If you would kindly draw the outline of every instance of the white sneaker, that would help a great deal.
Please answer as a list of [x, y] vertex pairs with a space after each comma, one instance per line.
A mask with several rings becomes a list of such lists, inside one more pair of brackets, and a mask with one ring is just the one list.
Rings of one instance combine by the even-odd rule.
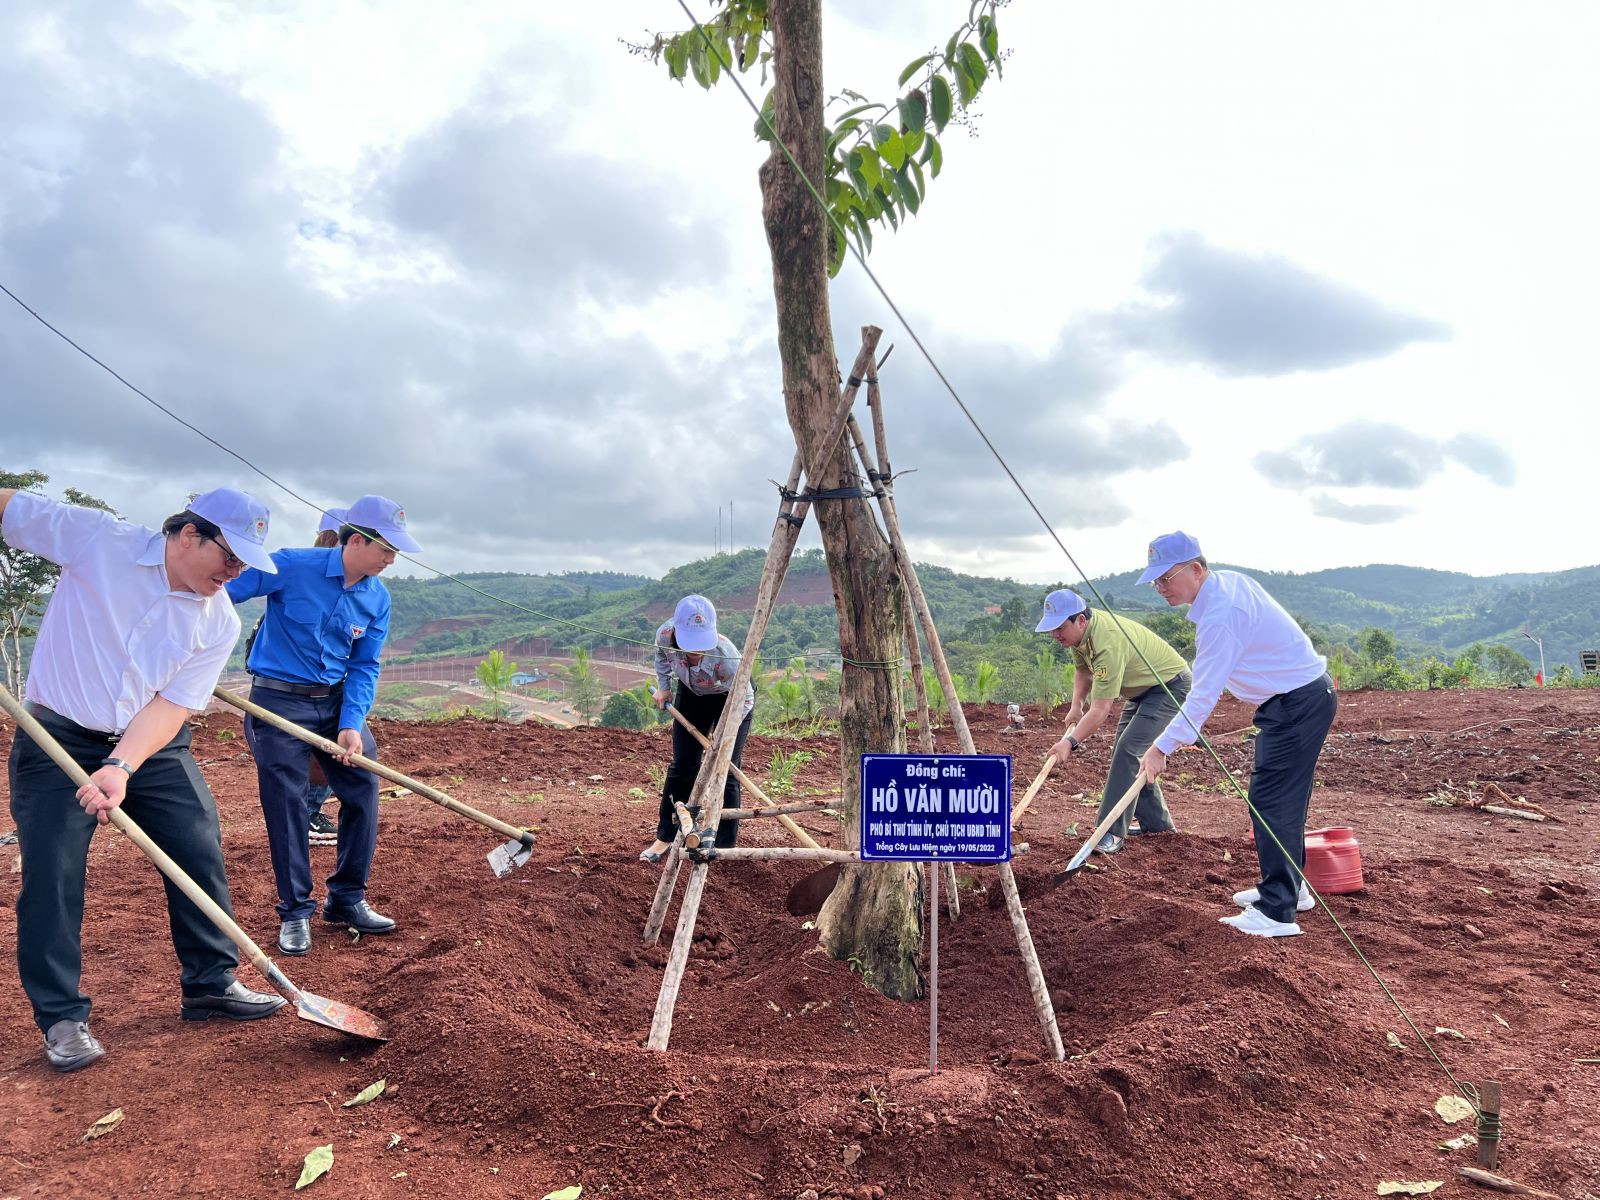
[[1279, 922], [1272, 919], [1253, 906], [1248, 906], [1240, 913], [1233, 916], [1218, 918], [1220, 922], [1249, 935], [1270, 938], [1296, 936], [1302, 933], [1301, 927], [1295, 922]]
[[[1246, 908], [1258, 902], [1260, 898], [1259, 888], [1250, 888], [1234, 893], [1232, 898], [1234, 903], [1241, 908]], [[1316, 901], [1312, 896], [1308, 886], [1303, 880], [1299, 886], [1296, 908], [1300, 912], [1310, 911], [1316, 907]]]

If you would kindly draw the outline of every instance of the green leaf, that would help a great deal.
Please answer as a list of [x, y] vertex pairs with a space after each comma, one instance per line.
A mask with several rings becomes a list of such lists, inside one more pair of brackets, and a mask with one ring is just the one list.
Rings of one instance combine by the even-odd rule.
[[930, 100], [931, 114], [936, 130], [942, 132], [952, 114], [952, 97], [949, 83], [942, 74], [935, 74], [932, 78], [930, 86]]
[[994, 65], [997, 76], [1002, 73], [1002, 64], [999, 52], [997, 26], [993, 15], [985, 14], [979, 18], [979, 41], [985, 57]]
[[830, 156], [836, 151], [839, 144], [864, 123], [859, 117], [840, 121], [830, 136], [827, 145], [827, 152]]
[[873, 134], [879, 153], [891, 169], [898, 169], [904, 164], [905, 150], [899, 134], [891, 125], [879, 124], [874, 127]]
[[930, 134], [926, 138], [922, 156], [922, 161], [928, 164], [930, 168], [931, 177], [937, 178], [942, 168], [942, 148], [936, 138]]
[[842, 121], [871, 109], [883, 107], [881, 105], [869, 102], [857, 105], [840, 114], [836, 121]]
[[921, 134], [925, 128], [927, 111], [926, 100], [920, 90], [915, 90], [897, 102], [903, 131], [907, 134]]
[[966, 68], [965, 62], [959, 60], [954, 69], [958, 99], [960, 106], [964, 109], [968, 106], [976, 94], [977, 86]]
[[830, 223], [832, 227], [832, 235], [829, 265], [828, 273], [830, 277], [836, 276], [842, 265], [847, 252], [846, 237], [838, 225]]
[[295, 1186], [295, 1190], [299, 1190], [307, 1186], [328, 1172], [333, 1164], [334, 1159], [332, 1143], [314, 1148], [305, 1157], [301, 1174]]
[[859, 146], [851, 153], [851, 162], [858, 167], [868, 186], [866, 190], [870, 191], [881, 185], [883, 178], [879, 158], [876, 152], [867, 146]]
[[921, 131], [902, 134], [902, 144], [908, 160], [920, 150], [927, 135]]
[[766, 141], [774, 141], [774, 136], [770, 130], [775, 127], [775, 89], [771, 89], [767, 94], [762, 104], [761, 115], [765, 120], [757, 119], [754, 127], [756, 136], [760, 139]]
[[928, 54], [915, 59], [904, 68], [898, 79], [898, 86], [902, 86], [918, 71], [934, 58], [935, 54]]
[[382, 1094], [386, 1086], [386, 1079], [381, 1079], [362, 1090], [358, 1095], [342, 1103], [342, 1107], [351, 1108], [367, 1104]]
[[582, 1184], [567, 1187], [547, 1194], [542, 1200], [579, 1200], [582, 1194]]
[[907, 165], [914, 180], [919, 199], [926, 199], [926, 181], [920, 164], [915, 159], [908, 159]]
[[982, 56], [971, 43], [963, 43], [960, 49], [960, 63], [971, 82], [971, 90], [974, 97], [987, 79], [988, 72]]
[[915, 183], [911, 178], [906, 168], [902, 166], [893, 176], [897, 191], [906, 208], [914, 215], [919, 210], [921, 198]]

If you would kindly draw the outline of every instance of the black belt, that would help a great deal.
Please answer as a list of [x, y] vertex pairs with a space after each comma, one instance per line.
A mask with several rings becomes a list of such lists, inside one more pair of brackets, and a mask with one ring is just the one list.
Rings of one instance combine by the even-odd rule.
[[333, 685], [315, 684], [299, 684], [258, 675], [253, 677], [253, 685], [271, 690], [293, 694], [309, 698], [325, 698], [342, 689], [342, 682]]
[[119, 741], [121, 736], [119, 733], [102, 731], [86, 727], [38, 702], [26, 701], [22, 707], [48, 728], [52, 724], [60, 728], [64, 727], [77, 736], [95, 740], [102, 740], [111, 745]]

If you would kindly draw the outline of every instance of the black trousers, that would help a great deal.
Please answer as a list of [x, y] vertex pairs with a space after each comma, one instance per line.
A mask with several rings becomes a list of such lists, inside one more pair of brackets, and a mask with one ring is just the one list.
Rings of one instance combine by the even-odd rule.
[[[1249, 790], [1256, 849], [1261, 872], [1259, 910], [1279, 922], [1294, 922], [1300, 874], [1305, 862], [1304, 837], [1315, 766], [1339, 706], [1332, 681], [1326, 674], [1301, 688], [1270, 698], [1256, 710], [1254, 721], [1259, 730]], [[1266, 830], [1270, 829], [1282, 845], [1282, 850]]]
[[[98, 824], [76, 802], [77, 785], [19, 728], [13, 741], [8, 766], [11, 806], [22, 852], [22, 881], [17, 903], [17, 953], [19, 974], [41, 1032], [61, 1020], [88, 1021], [92, 1002], [80, 991], [82, 963], [81, 939], [88, 847]], [[130, 779], [122, 809], [224, 910], [232, 913], [215, 802], [189, 751], [191, 729], [186, 723], [170, 743], [148, 759]], [[184, 995], [212, 995], [229, 987], [239, 959], [234, 945], [177, 887], [163, 876], [172, 942], [182, 966], [181, 984]], [[33, 705], [34, 715], [75, 761], [91, 775], [115, 749], [111, 735], [88, 730], [49, 710]]]
[[[678, 828], [673, 805], [675, 801], [688, 804], [703, 758], [702, 746], [674, 720], [672, 736], [673, 757], [664, 782], [656, 835], [659, 841], [670, 842], [676, 837]], [[679, 681], [673, 703], [689, 723], [709, 738], [728, 699], [726, 692], [702, 696], [693, 692]], [[751, 728], [753, 710], [743, 718], [737, 732], [731, 760], [733, 766], [742, 766], [742, 752]], [[737, 843], [739, 821], [719, 822], [714, 845], [729, 848]], [[742, 791], [740, 783], [730, 770], [724, 790], [724, 808], [735, 809], [741, 807]]]

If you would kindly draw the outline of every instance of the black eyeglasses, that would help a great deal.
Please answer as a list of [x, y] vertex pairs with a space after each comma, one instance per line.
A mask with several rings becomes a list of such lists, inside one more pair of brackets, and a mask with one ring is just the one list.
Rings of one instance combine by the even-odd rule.
[[243, 570], [246, 566], [245, 562], [231, 551], [219, 538], [201, 534], [202, 538], [216, 545], [223, 552], [225, 569], [232, 570]]

